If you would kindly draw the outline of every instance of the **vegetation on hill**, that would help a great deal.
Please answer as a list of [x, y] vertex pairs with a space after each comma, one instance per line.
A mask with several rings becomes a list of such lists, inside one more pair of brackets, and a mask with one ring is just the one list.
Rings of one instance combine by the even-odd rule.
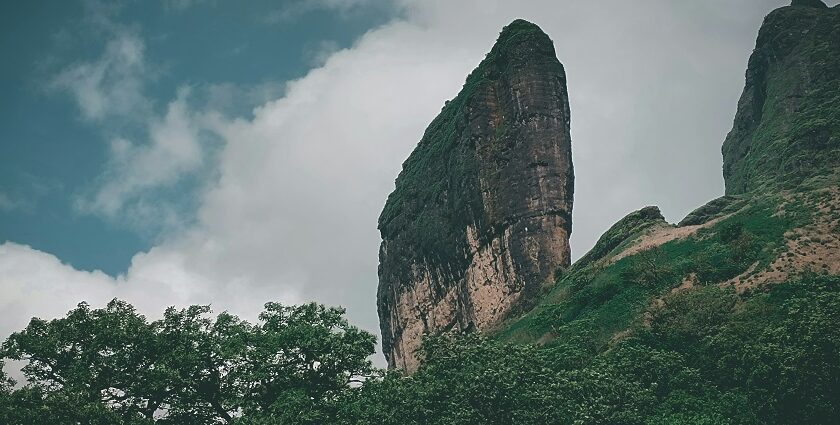
[[471, 335], [457, 339], [432, 339], [425, 346], [426, 363], [410, 378], [391, 377], [364, 386], [352, 399], [352, 412], [362, 415], [344, 423], [439, 424], [491, 423], [496, 424], [712, 424], [832, 423], [840, 408], [840, 361], [837, 356], [840, 342], [840, 278], [809, 275], [747, 298], [713, 285], [669, 296], [666, 307], [650, 317], [648, 324], [607, 347], [598, 347], [585, 332], [548, 345], [506, 343]]
[[6, 381], [0, 386], [0, 422], [11, 424], [225, 424], [675, 424], [829, 424], [840, 412], [840, 277], [807, 273], [801, 277], [746, 295], [713, 284], [665, 295], [664, 307], [656, 309], [626, 335], [602, 345], [593, 326], [572, 326], [550, 344], [512, 343], [473, 334], [428, 338], [423, 345], [424, 364], [411, 376], [373, 370], [364, 358], [373, 352], [373, 336], [345, 324], [340, 311], [312, 305], [285, 307], [270, 303], [260, 325], [251, 325], [224, 313], [211, 320], [205, 307], [167, 311], [164, 320], [148, 323], [125, 303], [114, 301], [104, 309], [92, 310], [84, 304], [60, 320], [34, 322], [4, 343], [3, 356], [28, 361], [24, 371], [30, 383], [14, 390]]
[[[761, 30], [733, 130], [723, 148], [727, 195], [697, 209], [676, 226], [666, 223], [655, 206], [635, 211], [608, 230], [586, 256], [556, 277], [533, 309], [487, 334], [459, 333], [426, 336], [420, 351], [421, 365], [413, 375], [375, 369], [369, 359], [375, 348], [374, 336], [347, 323], [341, 309], [309, 304], [293, 307], [268, 302], [256, 325], [224, 312], [213, 317], [208, 306], [166, 310], [161, 320], [149, 321], [126, 302], [116, 300], [97, 310], [83, 303], [62, 318], [47, 321], [36, 318], [0, 345], [0, 361], [20, 363], [26, 381], [18, 385], [0, 370], [0, 424], [382, 424], [407, 425], [502, 424], [827, 424], [840, 418], [840, 193], [837, 170], [840, 165], [840, 42], [840, 8], [827, 8], [820, 0], [799, 0], [770, 14]], [[455, 171], [456, 179], [441, 180], [439, 171], [472, 165], [455, 150], [454, 128], [464, 122], [460, 111], [474, 89], [491, 77], [482, 67], [499, 59], [495, 48], [430, 128], [399, 177], [406, 183], [392, 194], [379, 222], [383, 234], [402, 228], [401, 219], [420, 223], [412, 232], [422, 250], [447, 257], [458, 251], [450, 230], [462, 225], [424, 208], [429, 203], [452, 202], [466, 215], [476, 198], [444, 198], [448, 190], [475, 186], [475, 176]], [[522, 20], [507, 27], [498, 44], [520, 37], [544, 37]]]
[[747, 196], [697, 209], [689, 226], [665, 224], [655, 207], [639, 210], [609, 230], [589, 255], [561, 275], [536, 308], [488, 335], [458, 333], [427, 337], [421, 349], [422, 364], [414, 374], [378, 370], [367, 360], [374, 353], [375, 337], [347, 323], [341, 310], [310, 304], [291, 308], [270, 302], [255, 325], [224, 312], [214, 317], [206, 306], [166, 310], [162, 319], [150, 322], [124, 302], [115, 300], [99, 310], [82, 303], [63, 318], [47, 321], [34, 318], [27, 328], [9, 337], [0, 350], [0, 359], [23, 361], [26, 385], [14, 386], [6, 376], [0, 377], [0, 423], [17, 424], [409, 424], [825, 424], [840, 415], [840, 277], [835, 269], [840, 238], [840, 193], [826, 181], [806, 191]]

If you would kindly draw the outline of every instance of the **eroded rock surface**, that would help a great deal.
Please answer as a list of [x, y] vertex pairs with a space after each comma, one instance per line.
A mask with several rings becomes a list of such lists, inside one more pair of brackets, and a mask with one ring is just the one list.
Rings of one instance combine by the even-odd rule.
[[569, 238], [573, 197], [573, 170], [571, 157], [570, 120], [565, 70], [556, 57], [552, 41], [535, 25], [519, 19], [504, 28], [492, 50], [468, 78], [459, 95], [445, 105], [438, 117], [431, 123], [414, 152], [407, 159], [378, 222], [383, 241], [380, 250], [378, 302], [383, 349], [390, 366], [413, 371], [417, 365], [415, 354], [423, 334], [472, 329], [483, 330], [497, 326], [509, 313], [529, 307], [558, 267], [568, 267], [570, 260]]
[[794, 0], [792, 5], [777, 9], [766, 17], [758, 35], [755, 49], [749, 60], [744, 91], [740, 98], [734, 124], [723, 145], [723, 172], [727, 195], [739, 194], [760, 190], [784, 188], [793, 189], [811, 179], [836, 175], [840, 165], [840, 5], [829, 9], [821, 0]]
[[614, 250], [623, 244], [630, 242], [632, 238], [647, 229], [659, 226], [668, 226], [668, 224], [657, 206], [648, 206], [639, 210], [632, 212], [620, 220], [612, 226], [599, 238], [594, 247], [575, 263], [575, 268], [580, 268], [605, 258]]

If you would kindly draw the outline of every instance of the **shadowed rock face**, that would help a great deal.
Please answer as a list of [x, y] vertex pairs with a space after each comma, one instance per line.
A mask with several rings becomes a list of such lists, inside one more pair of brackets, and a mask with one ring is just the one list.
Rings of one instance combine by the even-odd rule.
[[504, 28], [491, 52], [469, 76], [459, 95], [445, 105], [438, 117], [431, 123], [414, 152], [407, 159], [378, 222], [383, 241], [380, 250], [378, 302], [383, 349], [390, 366], [413, 371], [418, 364], [414, 354], [424, 333], [494, 328], [511, 312], [528, 308], [557, 267], [568, 267], [570, 260], [569, 240], [573, 195], [573, 173], [569, 127], [570, 119], [565, 72], [555, 54], [552, 40], [535, 25], [519, 19]]
[[840, 167], [840, 7], [828, 8], [821, 0], [794, 0], [791, 6], [780, 8], [767, 15], [759, 32], [755, 49], [749, 60], [744, 91], [740, 99], [733, 127], [723, 145], [723, 170], [726, 186], [726, 194], [730, 195], [777, 187], [793, 188], [812, 179], [835, 175]]

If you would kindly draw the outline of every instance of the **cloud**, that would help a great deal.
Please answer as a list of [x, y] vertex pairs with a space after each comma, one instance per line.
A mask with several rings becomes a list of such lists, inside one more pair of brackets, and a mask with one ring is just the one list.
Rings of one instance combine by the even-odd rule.
[[213, 143], [212, 137], [203, 134], [205, 117], [189, 108], [190, 87], [183, 86], [162, 112], [155, 110], [156, 101], [150, 94], [149, 86], [161, 71], [147, 59], [146, 45], [138, 30], [118, 22], [120, 7], [90, 1], [86, 6], [85, 22], [107, 41], [100, 55], [93, 60], [76, 62], [65, 67], [52, 78], [49, 88], [69, 95], [74, 99], [83, 118], [95, 126], [109, 143], [108, 156], [101, 175], [85, 189], [77, 191], [75, 204], [77, 212], [96, 215], [152, 236], [179, 228], [191, 220], [189, 210], [196, 193], [205, 186], [197, 181], [208, 168], [208, 159]]
[[53, 317], [62, 315], [73, 305], [84, 299], [94, 303], [103, 303], [115, 292], [114, 280], [103, 273], [79, 271], [63, 263], [57, 257], [33, 249], [28, 246], [7, 242], [0, 246], [0, 276], [2, 280], [3, 296], [0, 300], [0, 308], [3, 312], [2, 319], [2, 330], [5, 336], [13, 330], [22, 329], [32, 316]]
[[[136, 198], [155, 211], [155, 198], [141, 195], [204, 167], [214, 169], [206, 190], [201, 191], [194, 224], [165, 236], [158, 246], [135, 256], [127, 273], [115, 278], [76, 270], [48, 254], [10, 243], [0, 246], [0, 281], [6, 305], [15, 307], [0, 317], [0, 334], [19, 328], [25, 315], [57, 316], [82, 299], [103, 300], [115, 295], [151, 310], [163, 305], [208, 302], [248, 317], [256, 314], [262, 302], [311, 300], [347, 306], [351, 321], [378, 334], [375, 304], [378, 237], [375, 222], [402, 164], [443, 104], [457, 93], [465, 78], [489, 50], [501, 27], [518, 16], [536, 22], [552, 37], [568, 75], [571, 99], [573, 150], [577, 180], [572, 246], [575, 258], [581, 256], [611, 224], [631, 210], [657, 203], [672, 222], [722, 192], [720, 145], [732, 121], [746, 65], [762, 17], [780, 2], [733, 3], [721, 0], [699, 3], [646, 2], [454, 1], [400, 2], [401, 17], [366, 33], [351, 48], [335, 51], [307, 75], [289, 83], [246, 117], [228, 117], [219, 111], [191, 108], [184, 94], [171, 101], [166, 116], [152, 121], [148, 143], [115, 141], [101, 189], [91, 202], [100, 210], [124, 217], [126, 203]], [[93, 87], [90, 101], [78, 101], [90, 116], [111, 113], [97, 106], [114, 100], [107, 76], [78, 87]], [[209, 161], [195, 135], [210, 131], [221, 141], [218, 153]]]
[[17, 174], [18, 183], [12, 186], [7, 190], [0, 191], [0, 211], [6, 212], [23, 213], [28, 214], [34, 212], [37, 208], [41, 199], [51, 192], [61, 189], [61, 184], [49, 182], [41, 177], [24, 172]]
[[76, 63], [65, 68], [51, 81], [51, 88], [69, 93], [75, 100], [84, 118], [91, 121], [101, 121], [105, 119], [116, 117], [123, 119], [147, 116], [151, 108], [150, 103], [144, 94], [144, 85], [151, 72], [145, 61], [145, 44], [139, 36], [127, 30], [120, 29], [107, 44], [101, 56], [94, 60]]
[[[187, 106], [188, 89], [180, 89], [176, 99], [170, 102], [163, 117], [149, 117], [148, 139], [141, 144], [120, 137], [111, 140], [108, 161], [93, 194], [79, 199], [77, 205], [81, 211], [100, 214], [110, 219], [129, 217], [135, 222], [145, 225], [151, 220], [160, 220], [171, 216], [170, 221], [174, 220], [175, 213], [166, 204], [162, 209], [160, 204], [153, 208], [146, 208], [150, 199], [159, 197], [158, 188], [173, 186], [190, 174], [197, 172], [203, 167], [207, 150], [202, 144], [199, 135], [204, 117], [194, 115]], [[157, 226], [163, 228], [172, 228], [168, 226]]]
[[186, 10], [206, 3], [210, 3], [212, 0], [164, 0], [163, 4], [167, 11], [171, 11], [182, 12]]
[[282, 7], [274, 10], [266, 15], [265, 21], [272, 24], [287, 21], [298, 18], [308, 13], [321, 10], [331, 11], [342, 15], [350, 13], [362, 7], [370, 6], [376, 2], [373, 0], [289, 0], [284, 2]]
[[24, 210], [28, 210], [32, 208], [32, 203], [27, 200], [14, 198], [6, 193], [0, 192], [0, 211], [10, 212], [11, 211]]
[[339, 50], [339, 44], [333, 40], [323, 40], [313, 46], [307, 46], [304, 52], [305, 61], [310, 65], [314, 67], [320, 67], [334, 54]]
[[282, 97], [286, 90], [286, 83], [276, 81], [266, 81], [258, 83], [247, 85], [226, 82], [205, 84], [194, 87], [190, 94], [190, 99], [195, 108], [199, 108], [206, 111], [213, 111], [225, 116], [234, 116], [249, 112], [257, 105], [261, 105], [272, 100]]

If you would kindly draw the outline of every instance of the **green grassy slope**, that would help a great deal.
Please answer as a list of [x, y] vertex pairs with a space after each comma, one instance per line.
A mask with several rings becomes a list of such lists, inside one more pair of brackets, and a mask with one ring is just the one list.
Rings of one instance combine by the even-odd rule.
[[835, 183], [823, 182], [801, 191], [746, 195], [714, 201], [689, 215], [691, 225], [669, 226], [653, 206], [634, 212], [611, 228], [589, 253], [558, 278], [534, 310], [505, 324], [492, 335], [447, 335], [428, 338], [423, 345], [421, 367], [412, 375], [389, 374], [384, 380], [369, 383], [342, 404], [344, 423], [423, 424], [781, 424], [831, 424], [840, 413], [840, 191]]
[[[589, 253], [562, 275], [536, 308], [524, 316], [512, 321], [498, 333], [501, 340], [530, 342], [561, 339], [584, 332], [596, 332], [598, 346], [604, 347], [616, 333], [629, 329], [653, 303], [654, 299], [664, 296], [687, 280], [700, 285], [720, 284], [738, 276], [752, 268], [754, 272], [766, 269], [785, 249], [787, 240], [785, 233], [793, 229], [803, 227], [813, 221], [810, 204], [785, 201], [782, 195], [753, 197], [736, 212], [725, 215], [711, 226], [699, 226], [694, 234], [643, 250], [635, 254], [615, 259], [625, 249], [629, 248], [637, 238], [645, 238], [645, 228], [630, 234], [607, 255], [596, 261], [589, 261]], [[808, 194], [795, 196], [809, 199]], [[777, 211], [784, 204], [783, 212]], [[593, 251], [601, 249], [597, 244]]]
[[424, 344], [420, 369], [408, 378], [395, 374], [365, 387], [347, 410], [370, 423], [429, 424], [491, 423], [510, 424], [834, 424], [840, 416], [840, 113], [840, 5], [830, 8], [818, 0], [795, 0], [792, 5], [771, 12], [762, 24], [733, 127], [723, 146], [726, 195], [696, 209], [677, 225], [667, 224], [656, 207], [647, 207], [628, 215], [604, 233], [592, 250], [548, 284], [537, 305], [527, 313], [511, 318], [491, 334], [432, 336]]

